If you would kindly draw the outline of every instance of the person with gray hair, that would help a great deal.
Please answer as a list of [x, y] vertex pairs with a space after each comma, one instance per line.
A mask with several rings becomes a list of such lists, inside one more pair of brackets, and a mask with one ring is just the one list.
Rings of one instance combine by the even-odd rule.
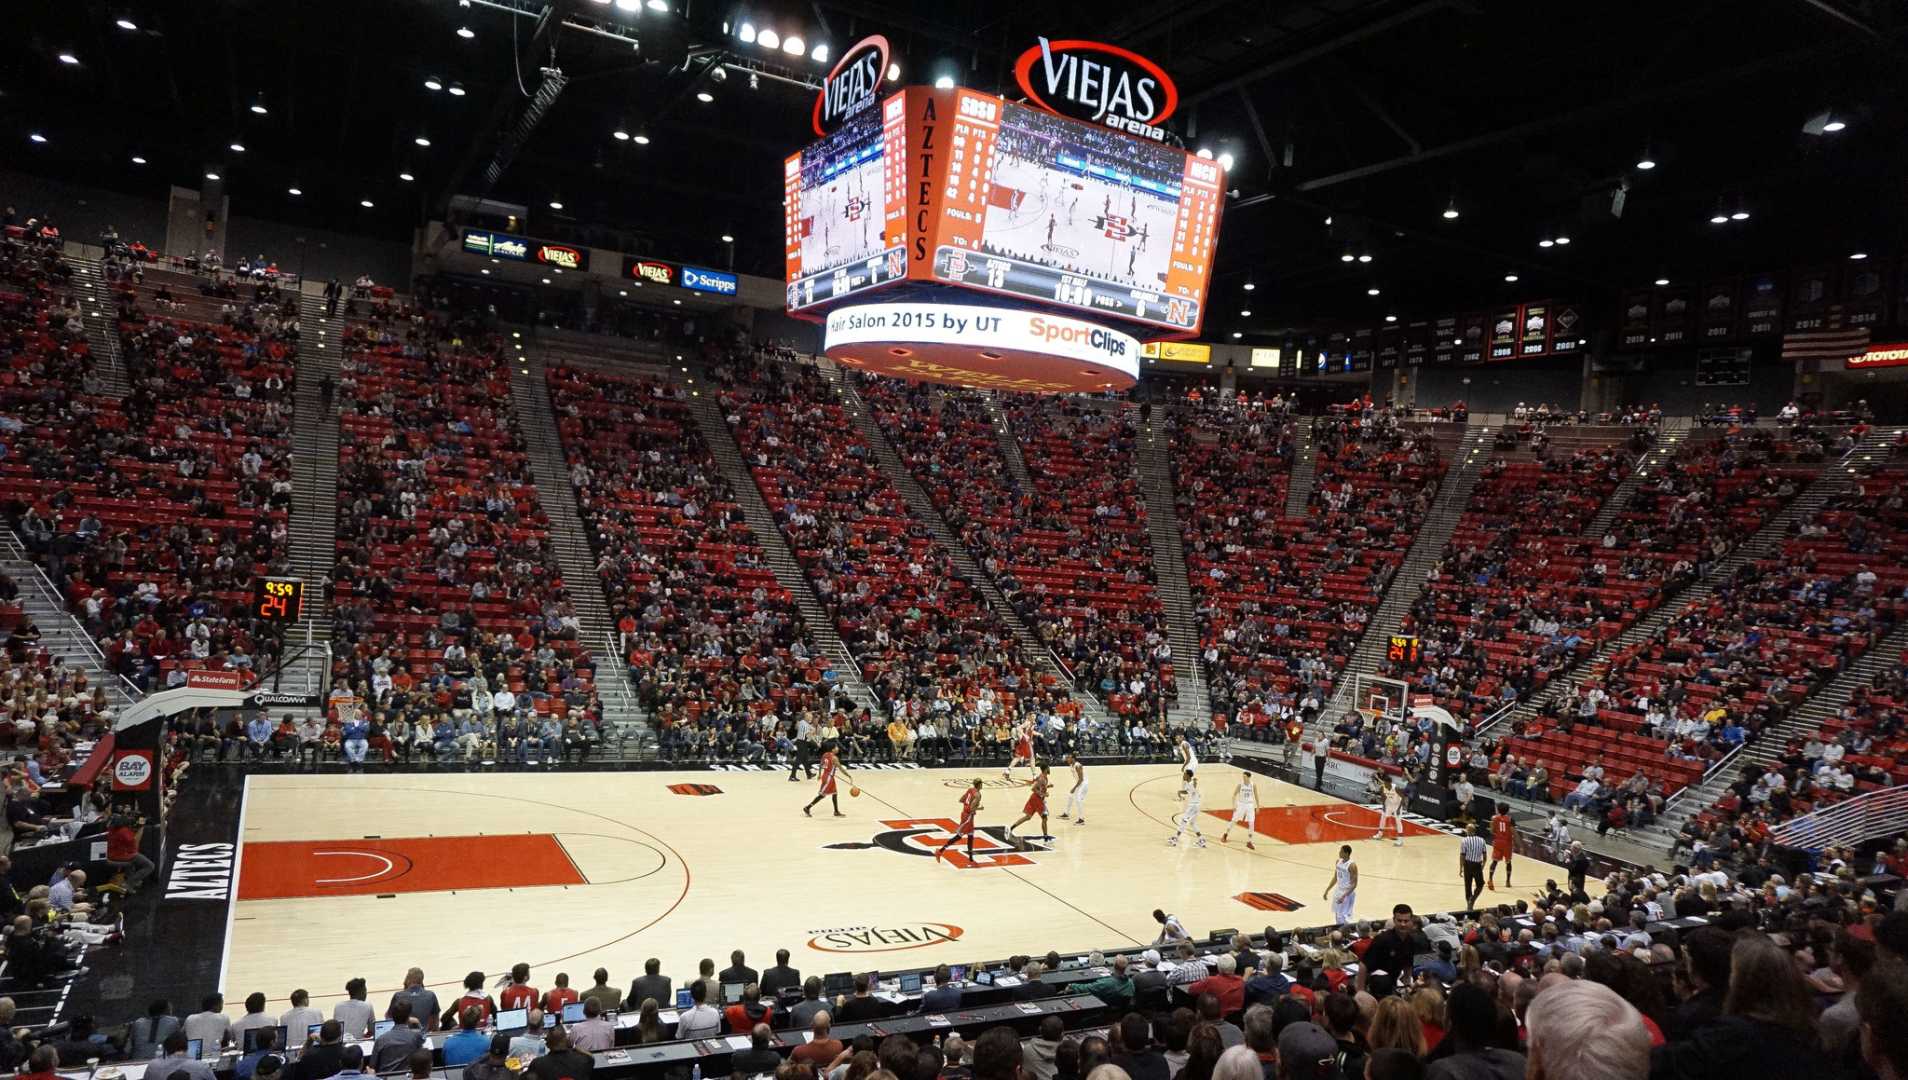
[[1212, 1080], [1265, 1080], [1259, 1057], [1253, 1050], [1243, 1044], [1228, 1048], [1221, 1055], [1213, 1070]]
[[1650, 1074], [1650, 1037], [1640, 1013], [1608, 987], [1588, 981], [1579, 980], [1541, 989], [1526, 1010], [1529, 1045], [1527, 1080], [1641, 1080]]

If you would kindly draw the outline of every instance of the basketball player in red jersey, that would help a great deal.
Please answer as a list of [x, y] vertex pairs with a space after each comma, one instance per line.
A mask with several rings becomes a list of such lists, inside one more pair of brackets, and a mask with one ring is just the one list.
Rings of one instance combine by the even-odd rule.
[[812, 816], [811, 809], [824, 798], [830, 799], [836, 817], [846, 817], [839, 809], [836, 778], [838, 770], [845, 772], [838, 762], [835, 743], [830, 742], [824, 748], [821, 760], [818, 793], [814, 799], [802, 809], [805, 815]]
[[1041, 818], [1041, 839], [1052, 839], [1048, 827], [1048, 814], [1047, 799], [1050, 789], [1050, 765], [1041, 764], [1028, 798], [1023, 808], [1023, 815], [1008, 827], [1009, 838], [1012, 839], [1013, 830], [1036, 815]]
[[1011, 779], [1011, 770], [1024, 762], [1031, 771], [1035, 768], [1033, 741], [1033, 726], [1031, 721], [1023, 721], [1015, 727], [1015, 741], [1009, 766], [1003, 772], [1003, 779]]
[[1495, 892], [1495, 873], [1500, 860], [1505, 868], [1507, 889], [1512, 888], [1512, 861], [1515, 830], [1511, 817], [1509, 804], [1501, 802], [1496, 805], [1496, 812], [1490, 822], [1492, 851], [1487, 880], [1487, 888]]
[[961, 797], [961, 819], [949, 838], [936, 852], [935, 857], [938, 862], [942, 854], [965, 834], [967, 839], [966, 852], [970, 859], [974, 852], [973, 848], [976, 816], [981, 806], [981, 796], [983, 781], [977, 778], [972, 781], [970, 789]]

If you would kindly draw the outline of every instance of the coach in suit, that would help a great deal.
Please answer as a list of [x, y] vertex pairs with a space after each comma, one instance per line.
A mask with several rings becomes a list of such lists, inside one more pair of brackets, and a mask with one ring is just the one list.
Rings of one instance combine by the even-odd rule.
[[737, 949], [731, 952], [731, 966], [720, 973], [718, 979], [720, 984], [742, 984], [759, 983], [759, 972], [745, 964], [744, 951]]
[[644, 974], [633, 981], [624, 1007], [631, 1011], [639, 1010], [646, 999], [654, 999], [661, 1008], [673, 1007], [674, 997], [671, 979], [660, 974], [660, 960], [652, 957], [645, 961]]
[[802, 981], [800, 972], [788, 964], [790, 957], [789, 950], [779, 949], [776, 954], [776, 965], [763, 972], [760, 981], [761, 992], [765, 998], [772, 999], [784, 988], [800, 987]]

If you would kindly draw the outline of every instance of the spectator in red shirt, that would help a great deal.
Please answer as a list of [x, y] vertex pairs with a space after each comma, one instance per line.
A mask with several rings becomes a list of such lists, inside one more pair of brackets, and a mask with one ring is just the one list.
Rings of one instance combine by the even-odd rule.
[[1244, 980], [1236, 974], [1236, 958], [1230, 954], [1223, 954], [1216, 959], [1217, 973], [1195, 982], [1186, 987], [1186, 991], [1194, 996], [1204, 993], [1212, 993], [1219, 999], [1223, 1014], [1239, 1012], [1244, 1006]]
[[724, 1018], [729, 1034], [748, 1034], [759, 1024], [773, 1024], [773, 1007], [760, 1002], [760, 985], [752, 982], [745, 985], [740, 1002], [729, 1006], [724, 1010]]
[[112, 816], [108, 823], [106, 860], [109, 864], [121, 871], [123, 877], [119, 884], [128, 892], [136, 890], [143, 881], [155, 871], [154, 863], [139, 850], [139, 830], [143, 822], [135, 813]]

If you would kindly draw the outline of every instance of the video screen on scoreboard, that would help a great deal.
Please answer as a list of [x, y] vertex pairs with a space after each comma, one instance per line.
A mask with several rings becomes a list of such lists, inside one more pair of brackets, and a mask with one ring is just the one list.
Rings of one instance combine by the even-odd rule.
[[788, 160], [785, 195], [788, 308], [797, 309], [829, 301], [904, 275], [906, 249], [897, 236], [889, 245], [884, 226], [889, 202], [890, 154], [883, 121], [887, 108], [866, 108], [833, 133]]
[[935, 278], [1179, 329], [1197, 329], [1215, 247], [1222, 176], [1216, 164], [1168, 146], [1010, 102], [1002, 102], [994, 133], [977, 251], [944, 242], [936, 253]]

